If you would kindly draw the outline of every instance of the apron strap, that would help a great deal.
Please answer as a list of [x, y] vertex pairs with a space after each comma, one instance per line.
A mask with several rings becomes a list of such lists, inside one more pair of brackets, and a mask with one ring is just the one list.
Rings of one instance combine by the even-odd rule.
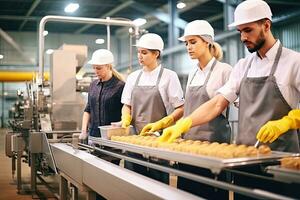
[[251, 65], [254, 59], [254, 58], [253, 56], [250, 60], [250, 61], [247, 67], [244, 75], [243, 78], [247, 78], [247, 76], [248, 72], [251, 67]]
[[279, 47], [276, 54], [274, 62], [272, 66], [271, 73], [270, 71], [270, 76], [273, 76], [277, 68], [279, 61], [282, 51], [282, 44], [280, 43]]
[[192, 78], [189, 83], [190, 86], [198, 70], [198, 67], [195, 72], [192, 77]]
[[164, 69], [161, 65], [161, 68], [157, 79], [156, 86], [158, 86], [160, 82]]
[[215, 59], [215, 61], [213, 63], [208, 75], [206, 78], [205, 82], [204, 82], [203, 86], [206, 86], [209, 79], [213, 70], [217, 63], [217, 59]]
[[138, 86], [139, 81], [142, 74], [143, 73], [142, 70], [141, 70], [136, 80], [134, 85], [135, 87]]

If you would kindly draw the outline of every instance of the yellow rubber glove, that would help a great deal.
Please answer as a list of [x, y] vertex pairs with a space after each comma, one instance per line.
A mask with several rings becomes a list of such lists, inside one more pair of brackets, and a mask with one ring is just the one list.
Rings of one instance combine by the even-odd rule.
[[167, 116], [158, 121], [154, 122], [155, 123], [150, 123], [143, 127], [142, 131], [141, 131], [140, 135], [144, 136], [147, 135], [148, 132], [154, 132], [160, 130], [161, 130], [168, 127], [174, 123], [174, 119], [173, 116], [169, 115], [171, 116]]
[[162, 136], [159, 137], [159, 142], [166, 142], [171, 143], [179, 137], [184, 133], [188, 131], [191, 127], [192, 123], [192, 119], [190, 117], [186, 117], [186, 118], [181, 119], [174, 125], [165, 129], [164, 130]]
[[271, 143], [273, 142], [279, 137], [290, 129], [295, 129], [300, 128], [300, 111], [299, 109], [297, 110], [293, 110], [289, 112], [288, 116], [286, 116], [279, 120], [271, 121], [267, 122], [266, 124], [262, 126], [258, 133], [256, 137], [260, 142], [267, 143], [267, 142]]
[[127, 113], [124, 113], [121, 118], [122, 123], [122, 127], [125, 128], [129, 127], [130, 123], [131, 125], [131, 119], [132, 121], [131, 115]]

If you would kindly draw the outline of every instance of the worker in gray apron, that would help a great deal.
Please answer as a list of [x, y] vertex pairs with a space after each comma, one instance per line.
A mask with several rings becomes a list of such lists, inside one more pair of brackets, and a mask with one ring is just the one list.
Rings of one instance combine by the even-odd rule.
[[[131, 102], [132, 108], [132, 124], [135, 128], [138, 134], [147, 123], [156, 121], [168, 115], [165, 108], [160, 94], [158, 89], [158, 85], [160, 81], [162, 74], [164, 70], [162, 66], [155, 86], [138, 86], [139, 81], [142, 74], [142, 70], [140, 73], [133, 89], [132, 94]], [[161, 181], [168, 184], [169, 182], [169, 177], [168, 173], [161, 172], [153, 169], [147, 169], [146, 167], [126, 161], [125, 163], [125, 167], [141, 174], [145, 175]], [[138, 154], [128, 154], [134, 157], [142, 159], [142, 156]]]
[[[210, 100], [211, 96], [215, 94], [216, 90], [223, 86], [229, 77], [231, 70], [231, 66], [227, 64], [216, 61], [221, 59], [222, 50], [216, 47], [217, 44], [213, 41], [214, 37], [214, 30], [208, 22], [204, 20], [196, 20], [191, 22], [186, 26], [184, 36], [178, 39], [186, 43], [187, 50], [190, 54], [191, 59], [198, 59], [199, 63], [195, 72], [190, 74], [185, 96], [184, 115], [185, 117], [189, 115], [201, 105]], [[231, 131], [227, 117], [222, 112], [220, 115], [208, 123], [200, 126], [195, 126], [182, 136], [185, 139], [225, 143], [223, 142], [230, 143]], [[216, 191], [215, 188], [179, 176], [177, 184], [178, 188], [208, 199], [215, 198], [223, 199], [229, 193], [221, 190]], [[207, 177], [216, 178], [209, 170], [180, 163], [178, 165], [179, 170], [186, 171]], [[218, 179], [224, 179], [223, 173]], [[208, 90], [213, 91], [209, 95]], [[213, 51], [213, 47], [218, 50]]]
[[[265, 77], [259, 77], [251, 78], [247, 77], [248, 72], [252, 62], [249, 63], [247, 70], [241, 83], [239, 98], [240, 96], [239, 117], [239, 133], [237, 137], [237, 143], [242, 144], [253, 145], [256, 141], [256, 134], [259, 130], [267, 121], [281, 118], [289, 113], [292, 109], [283, 97], [278, 87], [274, 74], [277, 68], [282, 50], [282, 45], [280, 44], [269, 76]], [[291, 152], [299, 152], [299, 146], [297, 130], [291, 129], [268, 146], [270, 146], [272, 150]]]
[[[200, 126], [192, 127], [187, 133], [183, 135], [183, 139], [187, 139], [205, 141], [224, 143], [230, 143], [231, 133], [231, 129], [227, 117], [221, 114], [208, 123]], [[207, 83], [213, 70], [217, 63], [216, 58], [203, 85], [201, 86], [189, 86], [186, 92], [185, 98], [184, 113], [185, 117], [192, 113], [197, 108], [204, 103], [210, 100], [210, 98], [207, 92]], [[193, 77], [190, 82], [191, 83], [196, 73], [195, 73]]]
[[[256, 141], [256, 134], [261, 126], [268, 121], [281, 118], [292, 110], [291, 108], [282, 95], [278, 88], [274, 74], [278, 66], [278, 62], [282, 51], [282, 45], [280, 44], [269, 76], [265, 77], [257, 77], [253, 78], [247, 77], [248, 71], [251, 66], [252, 61], [248, 64], [247, 70], [241, 82], [239, 98], [240, 96], [239, 115], [239, 124], [237, 142], [239, 144], [253, 145]], [[297, 131], [296, 129], [291, 129], [268, 146], [273, 150], [291, 152], [299, 152], [299, 145]], [[238, 175], [234, 175], [234, 182], [239, 185], [242, 185], [246, 187], [252, 187], [258, 185], [263, 185], [267, 190], [277, 192], [283, 189], [284, 185], [277, 184], [270, 181], [265, 180], [259, 183], [257, 179]], [[247, 167], [240, 168], [241, 171], [251, 173], [258, 175], [265, 175], [260, 166], [251, 166]], [[252, 199], [236, 194], [235, 193], [235, 198], [240, 199]]]
[[147, 123], [157, 121], [161, 119], [166, 116], [167, 116], [167, 112], [163, 102], [162, 98], [158, 89], [158, 86], [160, 82], [164, 69], [165, 68], [161, 67], [155, 86], [138, 86], [139, 81], [141, 76], [143, 72], [141, 71], [135, 83], [132, 93], [131, 103], [132, 107], [132, 123], [135, 127], [136, 133], [140, 133], [143, 128]]
[[[177, 93], [175, 89], [180, 91], [178, 97], [174, 98], [170, 96], [164, 99], [177, 99], [176, 103], [178, 107], [174, 106], [174, 110], [171, 115], [175, 112], [174, 118], [180, 118], [183, 114], [183, 94], [178, 77], [175, 72], [168, 69], [164, 69], [161, 65], [157, 65], [147, 74], [150, 76], [154, 73], [158, 72], [156, 80], [152, 79], [150, 81], [155, 81], [155, 85], [146, 85], [140, 84], [142, 75], [146, 75], [144, 69], [132, 73], [128, 78], [123, 92], [122, 99], [126, 113], [123, 110], [122, 115], [129, 114], [132, 119], [130, 123], [134, 126], [137, 134], [140, 133], [143, 128], [146, 124], [155, 122], [167, 116], [167, 109], [160, 90], [160, 85], [173, 84], [172, 87], [177, 87], [170, 90], [170, 93]], [[169, 182], [169, 174], [164, 172], [159, 171], [126, 161], [124, 166], [128, 169], [168, 184]], [[162, 39], [156, 34], [149, 33], [142, 36], [137, 45], [139, 54], [149, 50], [161, 52], [163, 47], [158, 45], [163, 43]], [[129, 156], [145, 160], [141, 155], [134, 153], [128, 153]], [[156, 161], [150, 160], [152, 162], [157, 162], [166, 166], [169, 162], [160, 160]], [[126, 126], [128, 121], [122, 116], [122, 124]], [[143, 67], [148, 67], [146, 61], [147, 60], [142, 60]], [[130, 103], [126, 102], [126, 96], [130, 96]], [[133, 86], [130, 86], [131, 83], [135, 80]], [[128, 112], [128, 108], [130, 108], [130, 115]], [[165, 94], [168, 92], [162, 92]], [[168, 90], [169, 86], [166, 87]], [[174, 94], [167, 94], [170, 95]]]

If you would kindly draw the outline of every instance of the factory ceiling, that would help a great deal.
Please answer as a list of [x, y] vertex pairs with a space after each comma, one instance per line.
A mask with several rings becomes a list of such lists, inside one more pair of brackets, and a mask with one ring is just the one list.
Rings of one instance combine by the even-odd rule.
[[[100, 18], [110, 17], [115, 19], [128, 19], [133, 20], [137, 18], [143, 18], [147, 19], [147, 23], [141, 28], [146, 28], [148, 31], [157, 33], [163, 36], [167, 36], [168, 29], [168, 25], [170, 21], [169, 12], [168, 0], [77, 0], [80, 6], [78, 10], [71, 14], [64, 13], [64, 8], [71, 1], [61, 0], [0, 0], [0, 28], [4, 31], [31, 31], [36, 32], [40, 20], [43, 16], [50, 15], [73, 16], [81, 17]], [[234, 7], [242, 0], [181, 0], [186, 4], [185, 8], [178, 10], [178, 21], [174, 24], [180, 28], [181, 33], [186, 22], [189, 22], [196, 19], [206, 19], [211, 22], [216, 31], [223, 31], [225, 26], [224, 17], [225, 16], [224, 5], [226, 2]], [[63, 33], [103, 34], [106, 34], [106, 27], [99, 25], [93, 25], [66, 23], [51, 22], [46, 25], [46, 30], [50, 32]], [[293, 20], [299, 19], [300, 4], [300, 0], [266, 0], [270, 5], [275, 17], [285, 17], [289, 15], [294, 14], [289, 20]], [[110, 31], [114, 34], [122, 34], [122, 28], [118, 27], [112, 27]], [[174, 0], [176, 4], [178, 2]]]

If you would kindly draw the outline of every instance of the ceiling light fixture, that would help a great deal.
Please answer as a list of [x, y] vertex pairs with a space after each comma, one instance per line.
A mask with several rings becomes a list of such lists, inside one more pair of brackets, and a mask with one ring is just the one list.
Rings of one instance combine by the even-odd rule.
[[182, 8], [186, 7], [186, 4], [182, 2], [178, 2], [177, 5], [178, 10], [179, 9], [184, 9]]
[[95, 43], [98, 44], [102, 44], [106, 41], [104, 40], [105, 39], [99, 38], [95, 40]]
[[142, 18], [138, 18], [134, 20], [133, 19], [133, 23], [137, 26], [141, 26], [143, 25], [148, 21], [146, 19]]
[[76, 11], [79, 7], [79, 4], [77, 3], [71, 3], [67, 5], [64, 10], [66, 13], [72, 13]]
[[48, 35], [48, 31], [46, 29], [45, 31], [44, 29], [43, 34], [44, 37]]
[[0, 54], [0, 60], [4, 58], [4, 56]]
[[48, 49], [46, 52], [46, 54], [50, 54], [49, 55], [53, 53], [55, 51], [52, 49]]

